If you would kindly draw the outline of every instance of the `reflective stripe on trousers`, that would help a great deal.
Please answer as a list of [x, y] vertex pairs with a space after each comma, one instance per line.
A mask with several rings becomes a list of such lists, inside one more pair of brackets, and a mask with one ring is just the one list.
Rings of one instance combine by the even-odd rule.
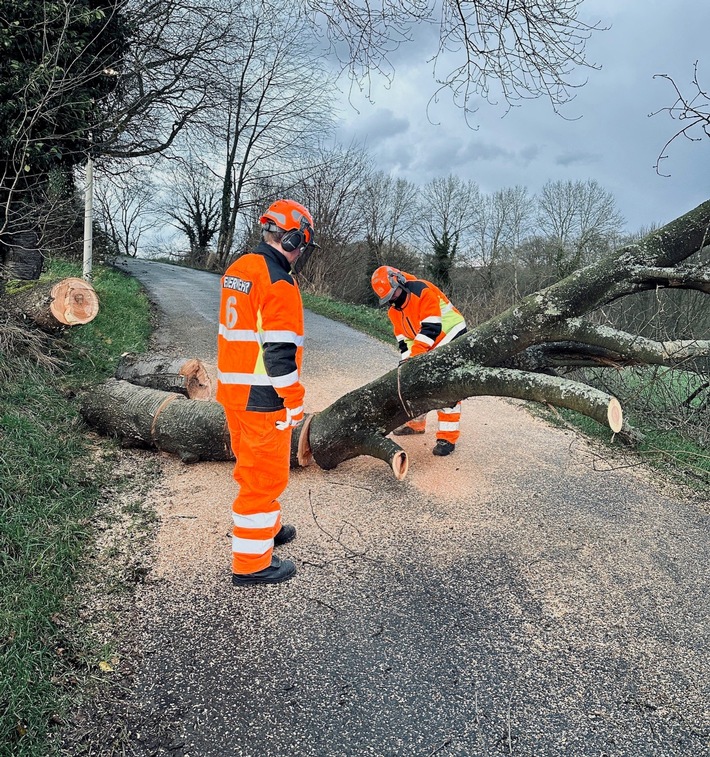
[[287, 413], [284, 409], [272, 412], [236, 411], [224, 408], [236, 462], [233, 476], [239, 486], [239, 492], [233, 503], [232, 572], [241, 574], [257, 572], [269, 566], [271, 562], [274, 537], [281, 527], [281, 509], [278, 499], [287, 486], [289, 475], [291, 429], [280, 431], [275, 426], [276, 421], [285, 419]]
[[[460, 433], [460, 428], [461, 402], [458, 402], [454, 407], [441, 409], [437, 411], [438, 421], [438, 427], [436, 435], [437, 440], [443, 439], [455, 444], [458, 440]], [[417, 417], [409, 421], [405, 424], [414, 430], [420, 432], [424, 431], [426, 426], [426, 414]]]

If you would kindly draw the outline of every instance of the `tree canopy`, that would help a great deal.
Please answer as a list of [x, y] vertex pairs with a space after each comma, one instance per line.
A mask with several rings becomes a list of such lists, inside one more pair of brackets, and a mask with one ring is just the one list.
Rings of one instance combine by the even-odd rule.
[[3, 53], [0, 59], [0, 144], [3, 200], [12, 189], [27, 188], [38, 182], [53, 168], [68, 169], [85, 159], [91, 129], [97, 123], [102, 102], [116, 85], [115, 71], [130, 41], [130, 26], [117, 0], [60, 0], [41, 2], [34, 0], [5, 0], [2, 5], [2, 26], [0, 30], [0, 43]]

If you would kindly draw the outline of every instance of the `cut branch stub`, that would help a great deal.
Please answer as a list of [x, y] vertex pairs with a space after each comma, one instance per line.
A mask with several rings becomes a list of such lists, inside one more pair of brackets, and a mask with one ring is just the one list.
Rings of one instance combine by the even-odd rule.
[[623, 424], [623, 414], [621, 406], [619, 402], [616, 398], [612, 397], [607, 410], [608, 425], [614, 433], [618, 433], [622, 430]]

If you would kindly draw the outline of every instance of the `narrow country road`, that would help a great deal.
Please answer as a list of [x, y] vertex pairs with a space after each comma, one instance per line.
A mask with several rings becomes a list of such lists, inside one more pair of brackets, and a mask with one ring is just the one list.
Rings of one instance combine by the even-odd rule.
[[[315, 466], [294, 471], [283, 501], [285, 520], [298, 526], [298, 539], [280, 550], [298, 564], [296, 578], [280, 586], [233, 588], [230, 581], [230, 505], [235, 493], [230, 464], [166, 462], [164, 479], [151, 495], [160, 519], [152, 572], [138, 591], [135, 638], [140, 662], [125, 724], [126, 754], [188, 757], [425, 757], [521, 755], [528, 757], [697, 757], [710, 754], [709, 510], [706, 498], [678, 495], [642, 468], [629, 469], [567, 430], [550, 427], [514, 402], [484, 398], [464, 401], [461, 441], [451, 458], [432, 457], [434, 412], [426, 436], [398, 439], [412, 457], [408, 478], [398, 483], [385, 463], [363, 456], [326, 473]], [[160, 311], [155, 350], [214, 361], [220, 279], [213, 275], [140, 260], [121, 260], [119, 266], [141, 280]], [[396, 350], [339, 324], [307, 312], [304, 376], [307, 413], [320, 410], [340, 395], [381, 375], [396, 363]]]

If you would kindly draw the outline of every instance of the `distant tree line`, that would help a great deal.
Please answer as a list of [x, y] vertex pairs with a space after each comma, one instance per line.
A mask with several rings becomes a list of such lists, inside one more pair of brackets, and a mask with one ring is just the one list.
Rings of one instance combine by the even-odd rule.
[[[359, 145], [342, 146], [333, 143], [335, 82], [324, 54], [330, 50], [347, 51], [342, 61], [359, 87], [373, 74], [388, 74], [387, 52], [394, 42], [405, 43], [414, 24], [432, 21], [431, 10], [388, 1], [379, 17], [354, 17], [347, 1], [295, 4], [286, 15], [276, 0], [250, 0], [237, 4], [227, 0], [43, 0], [4, 0], [0, 40], [4, 54], [0, 61], [0, 259], [17, 233], [32, 230], [44, 255], [81, 253], [83, 165], [90, 154], [96, 165], [97, 252], [134, 254], [151, 244], [160, 246], [160, 229], [177, 230], [183, 237], [186, 263], [221, 270], [257, 238], [259, 210], [276, 196], [290, 194], [312, 208], [322, 249], [302, 274], [305, 288], [355, 302], [370, 302], [369, 273], [384, 261], [429, 277], [452, 292], [474, 323], [595, 259], [624, 240], [622, 219], [611, 194], [592, 180], [548, 182], [536, 196], [520, 185], [484, 195], [475, 182], [449, 174], [422, 185], [385, 175]], [[440, 42], [461, 41], [465, 64], [439, 79], [469, 111], [471, 94], [501, 93], [507, 104], [526, 96], [547, 96], [555, 108], [568, 98], [575, 68], [584, 67], [584, 42], [599, 25], [581, 21], [582, 0], [560, 3], [532, 2], [515, 9], [503, 1], [468, 4], [447, 0]], [[696, 127], [705, 125], [708, 111], [696, 97], [690, 104], [680, 97], [670, 113], [679, 117], [693, 107]], [[502, 42], [511, 34], [535, 44], [530, 57]]]

